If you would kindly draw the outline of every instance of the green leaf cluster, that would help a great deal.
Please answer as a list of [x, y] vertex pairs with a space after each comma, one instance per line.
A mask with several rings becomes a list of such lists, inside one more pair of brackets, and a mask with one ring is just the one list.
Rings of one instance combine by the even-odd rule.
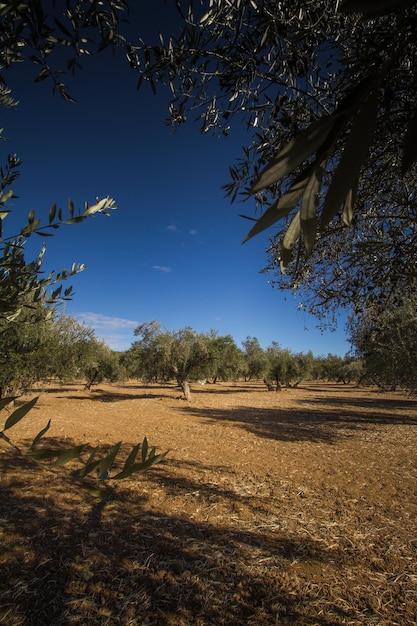
[[344, 224], [350, 225], [352, 221], [354, 200], [359, 183], [360, 170], [370, 149], [377, 120], [379, 93], [379, 87], [384, 77], [384, 71], [381, 70], [374, 75], [369, 76], [352, 89], [333, 113], [315, 122], [283, 148], [260, 174], [252, 186], [250, 192], [255, 194], [293, 174], [303, 163], [307, 162], [290, 187], [258, 220], [246, 237], [246, 241], [288, 215], [301, 202], [301, 207], [293, 216], [283, 239], [281, 253], [281, 269], [284, 273], [292, 256], [292, 247], [302, 237], [308, 255], [311, 254], [317, 235], [316, 218], [325, 167], [328, 160], [334, 153], [341, 134], [346, 136], [345, 145], [338, 164], [324, 193], [324, 199], [321, 215], [320, 230], [323, 230], [338, 213], [341, 206]]
[[[117, 208], [113, 199], [106, 197], [90, 205], [86, 203], [84, 211], [74, 216], [73, 202], [69, 202], [70, 218], [64, 218], [60, 209], [53, 205], [49, 213], [49, 222], [47, 226], [41, 226], [41, 220], [36, 218], [33, 211], [29, 212], [27, 224], [21, 229], [19, 235], [4, 238], [0, 238], [0, 316], [10, 321], [15, 321], [27, 305], [28, 299], [33, 303], [45, 301], [50, 304], [70, 299], [72, 291], [72, 287], [63, 288], [62, 282], [76, 275], [85, 269], [85, 265], [73, 263], [70, 269], [63, 269], [59, 272], [50, 272], [45, 277], [42, 268], [46, 247], [43, 243], [36, 260], [27, 262], [25, 258], [25, 242], [31, 235], [36, 234], [44, 237], [50, 235], [49, 230], [68, 224], [79, 223], [92, 216], [99, 213], [108, 216], [110, 211]], [[0, 217], [5, 218], [9, 212], [4, 211]], [[13, 194], [7, 197], [14, 197]]]

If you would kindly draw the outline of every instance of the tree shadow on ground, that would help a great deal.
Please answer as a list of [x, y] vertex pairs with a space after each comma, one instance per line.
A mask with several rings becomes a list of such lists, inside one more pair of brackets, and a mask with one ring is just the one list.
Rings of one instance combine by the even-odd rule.
[[[364, 409], [376, 409], [380, 411], [391, 411], [406, 410], [415, 415], [410, 415], [410, 419], [417, 419], [417, 400], [409, 398], [389, 398], [383, 397], [377, 392], [371, 392], [366, 397], [362, 396], [355, 396], [351, 389], [349, 394], [346, 398], [340, 397], [334, 397], [330, 395], [326, 398], [326, 407], [344, 408], [351, 407], [358, 407]], [[323, 404], [323, 400], [319, 397], [310, 399], [305, 401], [306, 404]]]
[[113, 392], [97, 390], [92, 390], [84, 395], [74, 396], [76, 395], [70, 395], [66, 396], [67, 399], [81, 401], [89, 401], [106, 402], [110, 403], [113, 402], [128, 401], [144, 399], [153, 399], [157, 400], [164, 397], [171, 398], [173, 394], [161, 392], [134, 394], [130, 393]]
[[[122, 393], [119, 386], [114, 392], [107, 389], [93, 388], [89, 391], [85, 390], [80, 390], [79, 395], [67, 395], [66, 399], [75, 399], [79, 401], [85, 400], [105, 402], [114, 402], [126, 400], [153, 399], [167, 398], [168, 399], [178, 399], [182, 394], [180, 387], [173, 385], [166, 385], [158, 387], [134, 386], [129, 385], [129, 389], [141, 389], [143, 393]], [[205, 385], [191, 384], [191, 396], [198, 395], [204, 395], [208, 396], [213, 395], [228, 395], [240, 393], [253, 393], [257, 391], [267, 392], [266, 387], [253, 388], [247, 387], [234, 387], [225, 389], [220, 387], [209, 386]], [[143, 391], [148, 388], [150, 391]]]
[[264, 383], [233, 383], [233, 386], [222, 387], [222, 383], [208, 383], [204, 385], [201, 385], [197, 383], [191, 383], [191, 394], [202, 394], [229, 395], [237, 393], [247, 394], [248, 393], [263, 392], [267, 393], [268, 389]]
[[[232, 408], [217, 408], [186, 406], [181, 409], [188, 415], [192, 415], [208, 423], [232, 423], [257, 436], [284, 441], [305, 441], [334, 443], [337, 439], [350, 436], [352, 431], [364, 430], [374, 425], [417, 425], [416, 403], [412, 401], [396, 401], [386, 400], [365, 399], [351, 395], [344, 401], [333, 398], [324, 402], [319, 397], [299, 402], [299, 408], [272, 408], [239, 406]], [[410, 415], [398, 414], [388, 411], [400, 408], [410, 408]]]
[[[100, 625], [169, 625], [202, 624], [210, 626], [298, 623], [326, 626], [351, 623], [358, 617], [357, 609], [333, 600], [325, 586], [320, 587], [325, 596], [320, 601], [319, 584], [328, 569], [343, 576], [343, 565], [349, 557], [343, 550], [303, 535], [285, 533], [272, 524], [257, 525], [255, 517], [251, 528], [226, 523], [197, 522], [184, 514], [156, 511], [147, 507], [147, 495], [121, 486], [108, 490], [103, 500], [91, 500], [57, 479], [52, 481], [46, 472], [33, 475], [33, 468], [23, 460], [14, 460], [6, 469], [9, 477], [0, 502], [6, 549], [2, 555], [2, 565], [0, 622], [8, 626], [55, 626], [79, 624]], [[224, 491], [221, 495], [232, 507], [234, 494]], [[189, 489], [177, 478], [178, 488]], [[159, 477], [155, 474], [152, 480], [158, 483]]]

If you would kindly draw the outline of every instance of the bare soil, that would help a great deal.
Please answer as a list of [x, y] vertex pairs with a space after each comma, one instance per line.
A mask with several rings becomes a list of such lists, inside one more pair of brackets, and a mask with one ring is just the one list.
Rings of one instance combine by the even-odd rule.
[[108, 446], [121, 440], [131, 447], [145, 436], [160, 451], [171, 450], [163, 463], [108, 488], [104, 499], [95, 499], [52, 472], [9, 454], [4, 442], [0, 443], [3, 460], [0, 507], [1, 540], [0, 567], [0, 625], [106, 625], [137, 626], [234, 625], [257, 626], [282, 624], [403, 626], [417, 624], [417, 453], [417, 401], [406, 396], [340, 385], [307, 383], [296, 389], [268, 392], [262, 383], [248, 383], [193, 385], [190, 403], [179, 399], [176, 387], [143, 386], [133, 382], [120, 386], [103, 385], [89, 393], [79, 385], [56, 386], [43, 392], [33, 411], [9, 433], [23, 447], [52, 418], [47, 441]]

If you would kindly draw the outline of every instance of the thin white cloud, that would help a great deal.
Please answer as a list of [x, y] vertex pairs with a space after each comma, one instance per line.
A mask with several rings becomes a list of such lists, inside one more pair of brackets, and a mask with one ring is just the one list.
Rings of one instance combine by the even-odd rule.
[[170, 224], [172, 225], [167, 226], [167, 230], [174, 232], [178, 232], [178, 229], [176, 225], [174, 224]]
[[126, 329], [135, 328], [138, 326], [138, 322], [134, 320], [129, 320], [124, 318], [112, 317], [92, 312], [85, 312], [81, 313], [77, 313], [75, 316], [77, 320], [98, 329]]
[[169, 273], [172, 272], [172, 268], [167, 266], [154, 265], [153, 267], [152, 265], [152, 269], [165, 273]]
[[189, 235], [193, 235], [192, 236], [198, 235], [197, 234], [198, 231], [194, 229], [190, 229], [189, 231]]
[[93, 329], [97, 338], [104, 341], [106, 345], [115, 351], [123, 351], [128, 349], [134, 341], [133, 336], [133, 330], [139, 325], [138, 321], [124, 318], [106, 316], [95, 312], [82, 312], [74, 315], [79, 322], [84, 323]]

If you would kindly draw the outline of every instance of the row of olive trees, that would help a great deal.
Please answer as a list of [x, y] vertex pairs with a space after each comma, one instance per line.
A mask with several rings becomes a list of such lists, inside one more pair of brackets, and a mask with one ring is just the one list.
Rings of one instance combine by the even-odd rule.
[[263, 379], [269, 389], [279, 390], [284, 386], [298, 386], [302, 381], [309, 380], [338, 381], [345, 383], [360, 382], [362, 375], [362, 362], [358, 359], [347, 355], [343, 357], [329, 353], [325, 356], [314, 356], [312, 352], [302, 353], [295, 353], [286, 348], [282, 348], [278, 343], [274, 342], [264, 350], [260, 345], [257, 338], [248, 337], [243, 343], [244, 350], [243, 354], [245, 367], [244, 376], [248, 379], [254, 378]]
[[189, 327], [176, 331], [163, 330], [157, 321], [141, 324], [134, 332], [140, 338], [122, 355], [121, 360], [129, 376], [147, 381], [164, 383], [173, 379], [183, 391], [185, 396], [189, 398], [189, 383], [204, 379], [212, 382], [242, 379], [249, 380], [263, 380], [268, 388], [278, 390], [283, 386], [298, 385], [301, 381], [309, 379], [346, 380], [353, 380], [354, 376], [343, 372], [351, 360], [332, 355], [316, 358], [311, 352], [297, 354], [282, 348], [275, 342], [266, 349], [262, 348], [257, 338], [248, 336], [242, 345], [243, 349], [239, 348], [230, 335], [220, 336], [214, 331], [207, 333], [198, 333]]

